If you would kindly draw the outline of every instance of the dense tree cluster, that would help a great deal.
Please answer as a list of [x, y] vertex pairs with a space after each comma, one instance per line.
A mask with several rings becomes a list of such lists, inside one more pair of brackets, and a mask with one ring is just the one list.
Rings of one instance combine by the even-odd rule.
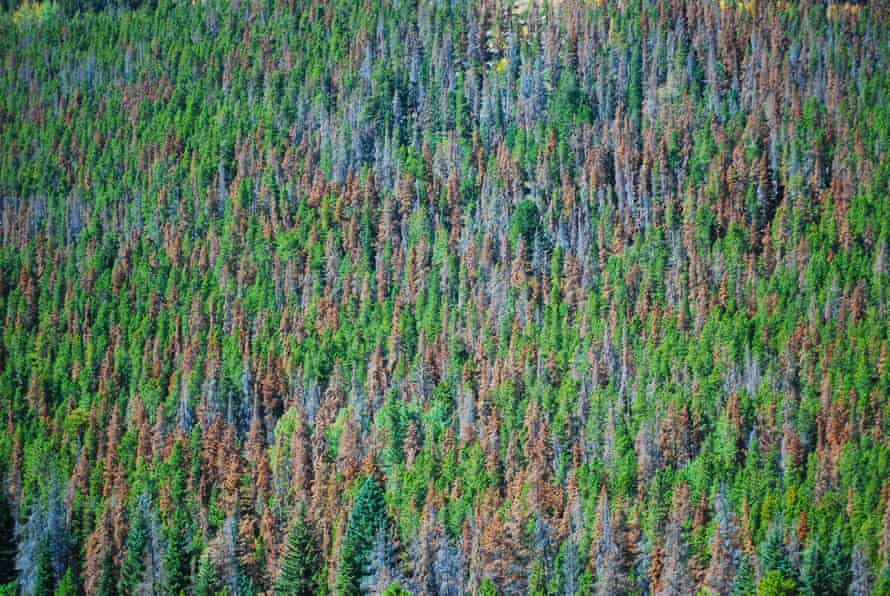
[[0, 17], [0, 384], [0, 472], [0, 577], [27, 594], [695, 594], [890, 594], [890, 157], [890, 11], [885, 3], [760, 0], [507, 0], [463, 1], [158, 0], [74, 5], [6, 1]]

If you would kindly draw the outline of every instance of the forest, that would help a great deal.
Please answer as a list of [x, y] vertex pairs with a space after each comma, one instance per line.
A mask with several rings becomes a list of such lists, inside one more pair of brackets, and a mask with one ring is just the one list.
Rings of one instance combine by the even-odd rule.
[[570, 595], [669, 596], [890, 595], [890, 6], [885, 0], [103, 0], [1, 0], [0, 22], [0, 594], [9, 595]]

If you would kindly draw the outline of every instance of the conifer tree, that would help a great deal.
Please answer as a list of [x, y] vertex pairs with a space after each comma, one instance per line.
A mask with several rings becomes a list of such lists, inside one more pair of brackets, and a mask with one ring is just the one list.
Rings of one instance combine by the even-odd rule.
[[99, 596], [117, 596], [118, 593], [115, 581], [114, 572], [113, 555], [109, 549], [104, 556], [96, 594]]
[[138, 512], [132, 518], [132, 522], [127, 539], [126, 547], [127, 547], [126, 557], [121, 567], [119, 586], [120, 591], [125, 594], [134, 593], [142, 580], [143, 572], [143, 556], [148, 536], [147, 518]]
[[806, 594], [811, 595], [817, 594], [819, 589], [823, 586], [828, 586], [827, 570], [825, 565], [825, 561], [820, 544], [816, 539], [811, 539], [804, 553], [801, 573], [802, 587]]
[[201, 556], [198, 568], [195, 584], [195, 596], [212, 596], [218, 593], [219, 589], [219, 583], [216, 571], [215, 566], [210, 556], [209, 550], [205, 550]]
[[798, 594], [796, 583], [793, 578], [784, 576], [780, 571], [774, 570], [767, 573], [760, 581], [757, 588], [756, 596], [792, 596]]
[[851, 561], [849, 552], [844, 546], [840, 532], [835, 532], [827, 549], [817, 539], [812, 538], [804, 553], [804, 558], [801, 573], [801, 580], [803, 591], [809, 595], [839, 596], [847, 593], [851, 577], [850, 572]]
[[491, 579], [487, 577], [483, 579], [478, 592], [480, 596], [498, 596], [499, 593], [494, 583]]
[[283, 556], [280, 573], [275, 585], [275, 594], [280, 595], [308, 596], [316, 594], [319, 588], [319, 580], [321, 561], [317, 540], [306, 519], [305, 508], [301, 507], [297, 518], [290, 531], [285, 552]]
[[360, 593], [360, 586], [368, 561], [368, 556], [378, 529], [388, 529], [388, 522], [383, 493], [375, 478], [370, 476], [364, 482], [355, 499], [341, 550], [340, 563], [336, 585], [336, 594], [351, 595]]
[[34, 589], [36, 594], [51, 594], [55, 586], [55, 579], [52, 568], [49, 548], [47, 544], [43, 544], [40, 548], [38, 556], [37, 567], [37, 575]]
[[382, 596], [411, 596], [411, 593], [403, 588], [398, 582], [393, 582], [382, 594]]
[[529, 580], [528, 593], [534, 596], [547, 596], [549, 593], [549, 588], [547, 580], [546, 570], [540, 556], [535, 560]]
[[190, 559], [188, 530], [184, 512], [177, 510], [174, 514], [174, 520], [168, 536], [168, 543], [164, 561], [166, 580], [166, 589], [168, 593], [177, 594], [181, 591], [189, 589], [190, 583]]
[[797, 575], [792, 562], [788, 554], [786, 546], [784, 542], [783, 533], [781, 525], [777, 524], [770, 533], [763, 548], [762, 560], [763, 572], [765, 575], [771, 572], [778, 572], [783, 578], [787, 578], [793, 580]]
[[838, 596], [847, 594], [851, 579], [851, 553], [843, 538], [841, 526], [837, 524], [834, 529], [833, 536], [826, 553], [826, 563], [828, 582], [822, 593]]
[[745, 596], [754, 593], [756, 586], [755, 570], [749, 556], [746, 555], [742, 557], [734, 582], [732, 596]]
[[54, 596], [77, 596], [78, 592], [74, 576], [73, 570], [69, 567], [61, 580], [55, 589]]

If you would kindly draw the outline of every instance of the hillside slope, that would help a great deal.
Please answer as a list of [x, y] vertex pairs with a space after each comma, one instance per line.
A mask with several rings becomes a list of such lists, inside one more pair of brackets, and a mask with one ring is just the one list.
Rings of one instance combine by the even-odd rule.
[[890, 14], [884, 2], [653, 0], [529, 2], [286, 0], [162, 1], [77, 12], [51, 4], [25, 4], [0, 14], [0, 468], [5, 488], [0, 517], [0, 574], [27, 594], [317, 594], [521, 594], [890, 594], [890, 327]]

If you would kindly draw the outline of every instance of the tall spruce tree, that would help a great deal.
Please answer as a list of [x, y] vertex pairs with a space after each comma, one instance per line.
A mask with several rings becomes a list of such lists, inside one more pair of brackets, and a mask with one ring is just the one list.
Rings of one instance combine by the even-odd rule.
[[276, 595], [310, 596], [316, 594], [320, 588], [320, 579], [321, 555], [316, 537], [306, 519], [305, 510], [302, 506], [289, 533], [288, 540], [281, 567], [280, 574], [276, 582], [274, 590]]
[[50, 594], [54, 591], [55, 581], [52, 568], [49, 546], [44, 543], [39, 550], [37, 565], [37, 577], [35, 585], [35, 594]]
[[851, 561], [850, 552], [846, 548], [839, 532], [835, 532], [827, 548], [817, 539], [812, 539], [804, 553], [804, 558], [801, 573], [801, 580], [803, 592], [809, 595], [841, 596], [847, 593], [851, 577], [850, 565]]
[[177, 595], [181, 591], [186, 591], [190, 585], [190, 565], [189, 538], [186, 517], [182, 511], [178, 510], [174, 514], [174, 519], [172, 527], [169, 533], [167, 549], [164, 562], [166, 577], [166, 592]]
[[211, 558], [209, 551], [205, 549], [201, 556], [195, 583], [195, 596], [212, 596], [219, 593], [219, 582], [214, 563]]
[[137, 586], [141, 583], [144, 569], [143, 556], [148, 537], [148, 520], [142, 511], [136, 511], [132, 517], [133, 521], [128, 534], [126, 546], [127, 553], [121, 568], [119, 583], [119, 590], [125, 594], [135, 593]]
[[763, 548], [762, 561], [764, 575], [774, 571], [779, 573], [783, 578], [796, 579], [797, 573], [789, 556], [784, 542], [782, 526], [778, 523], [770, 533]]
[[755, 592], [756, 586], [756, 582], [755, 569], [748, 555], [743, 556], [738, 568], [734, 582], [732, 596], [747, 596]]
[[368, 554], [372, 546], [375, 534], [381, 528], [389, 528], [383, 492], [374, 477], [368, 477], [360, 489], [353, 505], [341, 551], [339, 571], [336, 583], [336, 594], [341, 595], [359, 595], [361, 583], [368, 561]]

